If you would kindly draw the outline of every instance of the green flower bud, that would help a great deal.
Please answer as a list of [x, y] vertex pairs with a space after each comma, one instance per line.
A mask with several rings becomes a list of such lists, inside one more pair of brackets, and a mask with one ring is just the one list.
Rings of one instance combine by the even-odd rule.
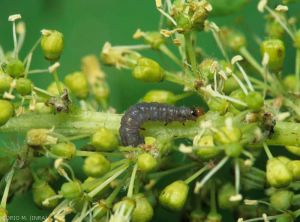
[[260, 94], [262, 93], [256, 92], [251, 92], [246, 96], [245, 101], [250, 109], [252, 109], [256, 111], [260, 109], [264, 104], [264, 99], [262, 95]]
[[138, 194], [134, 196], [134, 199], [136, 204], [131, 217], [132, 222], [146, 222], [151, 221], [151, 220], [153, 216], [153, 209], [151, 205], [147, 199], [143, 194]]
[[105, 216], [106, 216], [109, 211], [109, 207], [105, 201], [106, 200], [101, 200], [100, 199], [99, 204], [93, 211], [93, 218], [97, 220], [95, 221], [100, 221], [100, 219], [101, 219]]
[[63, 34], [55, 30], [45, 30], [43, 33], [42, 39], [41, 42], [41, 46], [44, 56], [47, 60], [54, 61], [58, 60], [60, 57], [62, 53], [64, 46], [64, 41]]
[[158, 63], [151, 59], [147, 58], [141, 58], [137, 61], [137, 65], [134, 68], [132, 72], [134, 78], [147, 82], [159, 82], [163, 80], [164, 78], [164, 71]]
[[286, 165], [280, 159], [276, 158], [272, 158], [267, 161], [266, 171], [266, 175], [268, 183], [272, 186], [276, 188], [286, 187], [287, 186], [291, 183], [293, 179], [293, 175], [292, 174]]
[[296, 88], [296, 82], [297, 84], [296, 76], [292, 74], [285, 76], [284, 81], [283, 79], [283, 84], [286, 88], [287, 89], [289, 90], [287, 91], [294, 92], [295, 92]]
[[177, 27], [181, 29], [182, 29], [183, 32], [188, 32], [192, 30], [193, 26], [191, 19], [187, 15], [181, 14], [176, 17]]
[[64, 80], [65, 85], [66, 85], [74, 95], [80, 99], [84, 99], [88, 96], [89, 90], [88, 82], [84, 74], [80, 72], [74, 72], [74, 73], [67, 75]]
[[163, 90], [149, 90], [142, 99], [143, 102], [148, 102], [146, 103], [154, 102], [168, 104], [174, 104], [176, 101], [177, 100], [176, 95], [169, 91]]
[[[246, 96], [242, 90], [240, 89], [234, 91], [230, 94], [230, 98], [231, 97], [240, 101], [244, 102], [246, 98]], [[247, 109], [247, 107], [241, 105], [236, 103], [232, 103], [233, 106], [237, 109], [241, 111]]]
[[294, 222], [294, 220], [293, 216], [287, 213], [284, 214], [280, 216], [276, 219], [276, 222]]
[[43, 102], [39, 102], [35, 104], [35, 108], [34, 111], [41, 114], [51, 113], [53, 111], [52, 107], [48, 106], [44, 103]]
[[220, 30], [220, 36], [223, 43], [229, 48], [234, 51], [239, 51], [241, 48], [246, 46], [246, 39], [244, 35], [240, 32], [224, 27]]
[[60, 158], [68, 159], [72, 159], [75, 156], [76, 152], [76, 148], [75, 144], [71, 143], [59, 143], [52, 146], [51, 145], [50, 151], [52, 154]]
[[222, 114], [226, 113], [227, 109], [228, 111], [229, 103], [224, 99], [223, 99], [215, 97], [211, 97], [208, 101], [207, 105], [208, 105], [210, 110], [213, 111], [220, 112]]
[[96, 151], [111, 151], [115, 150], [118, 146], [118, 138], [116, 134], [111, 130], [106, 128], [101, 128], [95, 132], [92, 136], [91, 139], [91, 143], [94, 148], [95, 146]]
[[27, 132], [26, 141], [28, 145], [33, 146], [39, 146], [48, 145], [52, 145], [57, 143], [57, 138], [54, 137], [50, 135], [51, 130], [50, 132], [48, 129], [32, 129]]
[[295, 155], [300, 156], [300, 147], [294, 146], [285, 146], [286, 149], [290, 152]]
[[8, 217], [8, 214], [6, 209], [1, 206], [0, 207], [0, 222], [8, 222], [8, 218], [7, 220]]
[[292, 161], [290, 159], [284, 156], [278, 156], [277, 159], [279, 159], [283, 164], [287, 165]]
[[0, 74], [0, 93], [3, 93], [9, 91], [11, 84], [13, 80], [12, 77], [11, 77], [8, 75], [4, 74]]
[[117, 209], [122, 209], [123, 213], [127, 215], [131, 215], [136, 205], [135, 201], [133, 199], [126, 197], [124, 199], [120, 201], [115, 204], [114, 204], [113, 208], [113, 212], [117, 212], [119, 210]]
[[82, 189], [81, 185], [79, 181], [70, 181], [72, 182], [67, 182], [63, 184], [60, 190], [60, 194], [63, 195], [64, 198], [68, 199], [72, 199], [79, 198], [81, 195], [82, 197]]
[[51, 198], [51, 197], [56, 195], [56, 194], [52, 187], [45, 181], [39, 180], [40, 181], [35, 181], [32, 186], [32, 190], [34, 203], [38, 206], [42, 208], [54, 208], [58, 203], [58, 199], [53, 199], [48, 201], [45, 199]]
[[240, 129], [236, 127], [221, 127], [219, 131], [218, 131], [214, 134], [214, 138], [216, 142], [222, 144], [226, 144], [230, 143], [239, 142], [240, 139], [242, 135]]
[[13, 115], [14, 113], [14, 108], [11, 102], [4, 100], [0, 100], [0, 126], [4, 125]]
[[229, 183], [225, 183], [220, 189], [218, 193], [218, 204], [220, 208], [225, 209], [231, 209], [236, 207], [240, 204], [239, 203], [238, 201], [230, 201], [230, 197], [236, 195], [235, 187], [231, 184]]
[[208, 59], [204, 59], [199, 65], [199, 70], [204, 77], [210, 81], [213, 81], [214, 79], [214, 73], [212, 69], [213, 64], [218, 64], [218, 61], [217, 61], [213, 59], [207, 58]]
[[158, 49], [161, 45], [165, 43], [165, 39], [164, 38], [161, 34], [160, 32], [145, 32], [144, 35], [145, 42], [150, 45], [153, 49]]
[[139, 155], [138, 156], [137, 161], [138, 169], [143, 172], [147, 173], [152, 171], [156, 169], [158, 164], [157, 161], [151, 154], [147, 153], [143, 153]]
[[107, 100], [109, 96], [110, 92], [110, 90], [108, 84], [102, 83], [104, 84], [97, 85], [97, 87], [93, 88], [93, 94], [97, 102], [102, 103], [102, 102]]
[[269, 57], [268, 66], [271, 70], [276, 71], [280, 70], [282, 69], [285, 56], [285, 48], [284, 44], [281, 40], [277, 39], [273, 39], [269, 40], [266, 40], [262, 42], [261, 47], [261, 53], [263, 57], [265, 53], [268, 54]]
[[187, 184], [184, 181], [178, 180], [165, 187], [160, 194], [159, 199], [160, 204], [166, 208], [172, 210], [177, 211], [181, 210], [184, 206], [187, 199], [189, 188]]
[[275, 20], [273, 19], [269, 21], [266, 24], [265, 29], [267, 34], [270, 39], [282, 39], [285, 32], [285, 31], [281, 25]]
[[[58, 96], [59, 94], [59, 90], [58, 90], [56, 82], [53, 82], [48, 86], [47, 91], [54, 96]], [[63, 89], [67, 87], [63, 84], [65, 83], [59, 82], [60, 88]]]
[[293, 177], [294, 180], [299, 181], [300, 179], [300, 160], [293, 160], [295, 161], [290, 161], [287, 165], [289, 169], [292, 173]]
[[16, 82], [16, 89], [17, 93], [18, 93], [23, 96], [28, 95], [31, 93], [32, 89], [32, 81], [26, 78], [19, 78]]
[[207, 216], [207, 218], [206, 222], [221, 222], [222, 220], [222, 216], [219, 214], [214, 212], [210, 212]]
[[5, 73], [9, 74], [10, 76], [14, 78], [18, 78], [24, 76], [25, 68], [25, 67], [22, 61], [18, 60], [19, 59], [10, 58], [6, 64], [5, 64], [3, 68], [4, 68]]
[[214, 139], [212, 135], [205, 135], [200, 138], [200, 140], [195, 144], [194, 144], [196, 152], [196, 155], [204, 159], [210, 159], [215, 157], [220, 154], [220, 153], [222, 150], [215, 147], [214, 143]]
[[91, 177], [99, 177], [103, 175], [109, 171], [111, 167], [111, 165], [109, 161], [101, 154], [92, 154], [85, 159], [83, 167], [83, 170], [85, 174]]
[[293, 199], [294, 194], [293, 193], [293, 192], [286, 190], [280, 190], [275, 192], [271, 195], [270, 200], [271, 206], [278, 210], [287, 210], [291, 207]]
[[234, 78], [235, 77], [229, 77], [228, 79], [224, 81], [223, 92], [228, 95], [229, 94], [233, 91], [239, 88], [239, 84], [237, 82]]
[[231, 143], [223, 145], [224, 147], [224, 148], [226, 155], [230, 157], [234, 157], [234, 158], [239, 156], [243, 150], [243, 146], [239, 143]]
[[295, 33], [294, 46], [295, 48], [300, 49], [300, 30], [299, 30]]

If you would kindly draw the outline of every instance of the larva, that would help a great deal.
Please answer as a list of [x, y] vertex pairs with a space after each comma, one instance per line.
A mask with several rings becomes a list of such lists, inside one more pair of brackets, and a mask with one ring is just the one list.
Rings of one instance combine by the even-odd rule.
[[140, 135], [139, 131], [142, 124], [147, 121], [162, 121], [168, 123], [174, 121], [178, 121], [183, 122], [187, 120], [196, 120], [197, 117], [203, 114], [203, 109], [199, 108], [192, 109], [187, 107], [178, 107], [171, 105], [164, 104], [152, 102], [153, 103], [139, 103], [131, 107], [126, 111], [121, 120], [121, 125], [119, 131], [121, 139], [122, 145], [127, 146], [137, 146], [144, 143], [144, 138]]

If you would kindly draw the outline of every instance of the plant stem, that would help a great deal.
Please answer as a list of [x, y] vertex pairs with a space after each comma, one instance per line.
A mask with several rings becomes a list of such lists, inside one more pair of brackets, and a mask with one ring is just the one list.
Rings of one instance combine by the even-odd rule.
[[136, 163], [132, 171], [132, 175], [131, 176], [128, 190], [127, 197], [132, 198], [133, 194], [135, 179], [137, 171], [138, 166], [137, 165]]
[[167, 45], [162, 44], [159, 48], [159, 50], [167, 56], [178, 65], [178, 66], [183, 67], [182, 62], [173, 54], [171, 50], [168, 50], [170, 49], [165, 46]]
[[184, 183], [188, 184], [192, 182], [193, 181], [198, 177], [204, 172], [207, 170], [208, 170], [208, 166], [205, 166], [203, 167], [184, 181], [186, 182]]
[[263, 68], [255, 59], [249, 52], [247, 49], [248, 48], [242, 47], [239, 51], [246, 60], [259, 72], [262, 77], [264, 77], [264, 72]]
[[6, 180], [6, 184], [3, 194], [1, 201], [1, 207], [6, 208], [7, 201], [9, 193], [10, 186], [14, 175], [14, 170], [15, 172], [14, 165], [8, 174]]
[[197, 69], [197, 62], [195, 52], [192, 41], [192, 33], [190, 32], [188, 32], [184, 34], [186, 50], [187, 56], [191, 64], [193, 74], [196, 78], [198, 76]]

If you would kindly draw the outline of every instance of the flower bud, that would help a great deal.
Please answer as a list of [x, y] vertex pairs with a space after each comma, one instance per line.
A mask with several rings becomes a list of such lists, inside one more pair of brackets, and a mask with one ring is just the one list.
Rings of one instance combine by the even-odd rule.
[[71, 143], [59, 143], [52, 146], [51, 145], [50, 152], [54, 155], [58, 157], [58, 158], [71, 159], [75, 156], [76, 152], [76, 148], [75, 144]]
[[194, 210], [190, 213], [190, 221], [193, 222], [205, 222], [206, 214], [204, 211], [200, 210], [196, 210], [198, 209]]
[[176, 95], [169, 91], [163, 90], [149, 90], [142, 99], [143, 102], [148, 102], [146, 103], [154, 102], [168, 104], [174, 104], [176, 101], [177, 100]]
[[[246, 97], [246, 96], [242, 90], [240, 89], [234, 91], [230, 94], [230, 98], [231, 97], [240, 101], [244, 102]], [[233, 106], [237, 109], [241, 111], [247, 109], [247, 107], [236, 103], [232, 103]]]
[[291, 74], [286, 76], [285, 76], [283, 80], [283, 84], [288, 91], [291, 92], [295, 92], [296, 90], [297, 80], [295, 75]]
[[11, 84], [13, 80], [12, 77], [11, 77], [8, 75], [4, 74], [0, 74], [0, 93], [3, 93], [9, 91]]
[[218, 204], [220, 208], [225, 209], [232, 209], [238, 206], [239, 204], [239, 202], [237, 201], [230, 201], [230, 197], [236, 195], [235, 187], [231, 184], [229, 183], [225, 183], [220, 189], [218, 193]]
[[166, 208], [172, 210], [177, 211], [181, 210], [184, 206], [187, 199], [189, 188], [187, 184], [183, 181], [179, 180], [170, 184], [164, 188], [160, 194], [159, 199], [160, 204]]
[[236, 143], [230, 143], [223, 145], [225, 152], [227, 156], [232, 157], [234, 158], [239, 156], [243, 150], [243, 146], [239, 143], [235, 142]]
[[277, 71], [282, 69], [285, 56], [285, 48], [284, 44], [281, 40], [277, 39], [269, 39], [271, 40], [266, 40], [261, 43], [261, 54], [263, 57], [265, 53], [267, 54], [269, 58], [268, 63], [268, 67], [273, 71]]
[[251, 92], [246, 96], [245, 101], [250, 109], [254, 109], [252, 110], [257, 111], [264, 105], [264, 99], [262, 95], [260, 94], [262, 93], [256, 92]]
[[294, 46], [295, 48], [300, 49], [300, 30], [298, 30], [295, 34], [294, 42]]
[[295, 181], [299, 181], [300, 179], [300, 160], [292, 160], [294, 161], [290, 161], [287, 165], [290, 171], [292, 172], [293, 178]]
[[147, 82], [159, 82], [163, 80], [164, 78], [164, 71], [158, 63], [151, 59], [142, 57], [144, 58], [140, 58], [137, 62], [137, 64], [134, 68], [132, 72], [134, 78]]
[[210, 81], [213, 81], [214, 79], [214, 73], [212, 67], [215, 64], [219, 65], [217, 61], [213, 59], [207, 58], [208, 59], [204, 59], [199, 65], [199, 70], [204, 77]]
[[293, 199], [294, 194], [293, 193], [293, 192], [286, 190], [278, 190], [280, 191], [276, 191], [271, 195], [270, 200], [271, 206], [278, 210], [282, 210], [283, 211], [287, 210], [291, 207]]
[[291, 183], [293, 179], [293, 175], [292, 174], [288, 168], [280, 159], [276, 158], [272, 158], [267, 161], [266, 171], [266, 175], [268, 183], [272, 186], [276, 188], [286, 187], [287, 186]]
[[292, 215], [288, 213], [285, 213], [281, 215], [276, 219], [276, 222], [294, 222], [294, 219]]
[[116, 134], [111, 130], [106, 128], [101, 128], [95, 132], [92, 136], [91, 139], [91, 143], [94, 148], [95, 146], [96, 151], [111, 151], [115, 150], [118, 146], [118, 138]]
[[196, 151], [197, 152], [195, 152], [198, 157], [205, 159], [210, 159], [215, 157], [220, 154], [220, 153], [222, 150], [215, 147], [214, 142], [213, 136], [211, 135], [203, 135], [199, 140], [194, 143], [194, 147]]
[[47, 60], [54, 61], [55, 61], [59, 59], [62, 53], [64, 46], [64, 41], [63, 34], [55, 30], [44, 30], [41, 42], [41, 46], [44, 56]]
[[93, 211], [93, 218], [97, 221], [102, 221], [99, 219], [101, 219], [109, 212], [109, 208], [106, 203], [105, 200], [100, 200], [99, 203], [99, 205], [95, 207], [95, 209]]
[[63, 195], [64, 198], [68, 199], [72, 199], [79, 198], [81, 195], [82, 197], [82, 189], [81, 185], [79, 181], [70, 181], [72, 182], [67, 182], [63, 184], [60, 190], [60, 194]]
[[28, 95], [31, 93], [32, 89], [32, 81], [26, 78], [19, 78], [16, 82], [16, 89], [17, 93], [18, 93], [23, 96]]
[[0, 126], [4, 125], [13, 115], [14, 113], [14, 108], [11, 102], [10, 102], [6, 100], [1, 100], [0, 98]]
[[80, 99], [84, 99], [88, 96], [89, 90], [88, 86], [88, 82], [84, 74], [80, 72], [74, 72], [74, 73], [67, 75], [64, 80], [65, 85], [66, 85], [74, 95]]
[[47, 129], [32, 129], [27, 132], [26, 141], [28, 145], [33, 146], [39, 146], [48, 145], [52, 145], [57, 143], [57, 138], [54, 137], [50, 135], [50, 133], [51, 131]]
[[285, 146], [286, 149], [291, 153], [295, 155], [300, 156], [300, 147], [296, 146]]
[[240, 32], [227, 28], [222, 28], [220, 32], [220, 36], [222, 41], [227, 47], [234, 51], [239, 51], [241, 48], [246, 46], [246, 39], [244, 35]]
[[4, 65], [4, 69], [5, 73], [9, 74], [10, 76], [14, 78], [18, 78], [24, 76], [25, 68], [25, 67], [22, 61], [19, 60], [14, 58], [10, 58], [6, 64]]
[[132, 222], [146, 222], [151, 221], [151, 220], [153, 216], [153, 209], [151, 205], [147, 199], [143, 194], [138, 194], [134, 196], [135, 203], [135, 207], [133, 211], [132, 216], [131, 218]]
[[213, 111], [220, 112], [222, 114], [226, 113], [227, 109], [228, 111], [229, 104], [225, 99], [214, 97], [210, 97], [207, 103], [207, 106], [208, 104], [210, 110]]
[[239, 84], [238, 83], [234, 78], [235, 77], [230, 76], [232, 77], [230, 77], [226, 80], [224, 81], [223, 92], [228, 95], [235, 90], [237, 90], [239, 88]]
[[111, 167], [111, 165], [109, 161], [101, 154], [92, 154], [85, 159], [83, 167], [83, 170], [86, 175], [92, 177], [99, 177], [103, 175], [109, 171]]
[[137, 161], [138, 169], [142, 172], [143, 172], [147, 173], [152, 171], [156, 169], [158, 164], [157, 161], [151, 154], [147, 153], [143, 153], [139, 155], [138, 156]]
[[35, 104], [34, 107], [34, 111], [41, 114], [51, 113], [53, 111], [52, 107], [48, 106], [44, 103], [43, 102], [39, 102]]
[[1, 206], [0, 207], [0, 222], [8, 222], [8, 218], [7, 220], [8, 217], [8, 214], [6, 209]]
[[34, 203], [38, 206], [42, 208], [54, 208], [58, 203], [58, 199], [53, 199], [48, 201], [45, 199], [51, 198], [51, 197], [56, 195], [56, 194], [52, 187], [45, 181], [39, 180], [40, 181], [35, 181], [32, 186], [32, 190]]
[[102, 102], [107, 100], [109, 98], [110, 90], [108, 84], [104, 83], [99, 85], [98, 85], [91, 90], [93, 90], [93, 94], [97, 102], [102, 103]]
[[144, 35], [145, 42], [150, 45], [153, 49], [158, 49], [161, 45], [165, 43], [165, 39], [164, 38], [161, 34], [160, 32], [145, 32]]
[[[47, 91], [54, 96], [58, 96], [59, 94], [59, 90], [58, 90], [56, 82], [52, 82], [47, 88]], [[67, 87], [63, 84], [65, 83], [59, 82], [60, 88], [63, 89]]]
[[216, 142], [222, 144], [226, 144], [230, 143], [239, 142], [239, 141], [241, 137], [242, 136], [241, 131], [239, 128], [232, 126], [234, 127], [222, 127], [214, 134], [214, 138]]
[[278, 21], [274, 20], [275, 19], [271, 19], [266, 23], [265, 27], [266, 33], [270, 39], [282, 39], [285, 32], [285, 31]]
[[207, 218], [206, 222], [221, 222], [222, 220], [222, 216], [219, 214], [214, 212], [210, 212], [207, 216]]

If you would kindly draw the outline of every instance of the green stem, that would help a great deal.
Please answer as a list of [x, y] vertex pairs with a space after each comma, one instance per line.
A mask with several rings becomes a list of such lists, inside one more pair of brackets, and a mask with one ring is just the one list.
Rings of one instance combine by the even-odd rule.
[[63, 91], [61, 87], [57, 72], [58, 71], [54, 71], [52, 74], [55, 82], [60, 95], [61, 95]]
[[5, 210], [6, 206], [9, 193], [10, 186], [14, 175], [14, 165], [11, 170], [7, 176], [6, 180], [6, 184], [3, 194], [1, 201], [1, 202], [0, 206], [1, 204], [1, 208], [2, 206]]
[[168, 50], [170, 49], [165, 46], [167, 45], [162, 44], [161, 46], [160, 44], [159, 50], [167, 56], [178, 65], [178, 66], [183, 67], [182, 62], [173, 54], [171, 50]]
[[188, 32], [184, 34], [186, 50], [187, 56], [191, 64], [193, 74], [195, 77], [198, 76], [197, 67], [197, 62], [194, 47], [192, 41], [192, 33], [190, 32]]
[[242, 47], [239, 51], [242, 56], [258, 71], [263, 78], [264, 78], [264, 74], [265, 75], [263, 67], [261, 66], [249, 52], [245, 47]]
[[204, 166], [195, 173], [185, 180], [185, 183], [188, 184], [195, 180], [197, 178], [203, 173], [207, 170], [208, 170], [208, 166]]
[[272, 153], [271, 153], [269, 148], [266, 143], [263, 143], [263, 146], [268, 158], [268, 159], [272, 159], [273, 157]]
[[127, 196], [128, 198], [132, 198], [133, 194], [134, 187], [136, 174], [137, 172], [138, 165], [136, 163], [132, 171], [132, 174], [130, 180], [128, 191]]

